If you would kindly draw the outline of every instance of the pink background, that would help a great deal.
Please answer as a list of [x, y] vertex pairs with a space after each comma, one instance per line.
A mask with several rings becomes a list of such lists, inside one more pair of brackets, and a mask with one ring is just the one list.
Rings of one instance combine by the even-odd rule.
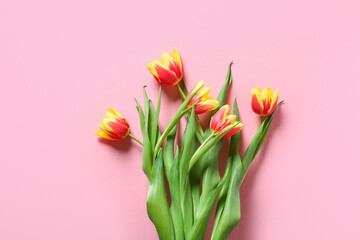
[[[216, 96], [224, 81], [228, 64], [232, 59], [234, 80], [229, 99], [238, 98], [241, 118], [245, 125], [241, 145], [242, 153], [256, 131], [258, 119], [250, 110], [250, 91], [253, 86], [279, 88], [280, 98], [286, 100], [276, 117], [262, 152], [257, 158], [241, 188], [242, 219], [230, 238], [247, 240], [360, 239], [359, 220], [360, 211], [358, 139], [358, 99], [360, 55], [360, 5], [358, 0], [248, 1], [117, 1], [113, 0], [101, 1], [70, 0], [56, 1], [36, 0], [30, 1], [0, 0], [0, 79], [1, 83], [0, 104], [1, 123], [0, 156], [0, 240], [127, 239], [157, 239], [156, 231], [146, 214], [147, 180], [141, 169], [141, 148], [135, 143], [128, 141], [113, 145], [102, 143], [94, 134], [108, 107], [114, 107], [130, 121], [133, 134], [141, 137], [139, 123], [133, 97], [142, 100], [141, 86], [146, 85], [150, 96], [156, 100], [158, 86], [146, 68], [146, 63], [177, 47], [183, 59], [187, 85], [191, 87], [200, 80], [205, 80], [206, 85], [212, 87], [212, 95]], [[175, 88], [168, 88], [164, 91], [161, 116], [163, 129], [180, 102]]]

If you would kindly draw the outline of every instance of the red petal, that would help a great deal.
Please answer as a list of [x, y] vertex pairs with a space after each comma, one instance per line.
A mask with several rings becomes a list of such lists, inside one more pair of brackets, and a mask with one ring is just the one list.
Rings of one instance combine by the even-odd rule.
[[174, 72], [164, 68], [158, 65], [154, 67], [157, 72], [160, 83], [163, 83], [167, 85], [174, 85], [182, 79], [178, 79], [175, 73]]
[[277, 105], [278, 99], [278, 95], [275, 100], [274, 98], [272, 104], [270, 108], [266, 114], [266, 116], [267, 116], [273, 113]]
[[203, 104], [200, 103], [196, 105], [195, 108], [195, 112], [196, 114], [200, 114], [213, 110], [213, 105]]
[[238, 132], [242, 129], [241, 126], [237, 127], [239, 126], [235, 127], [232, 129], [222, 137], [222, 139], [230, 137]]
[[257, 98], [255, 94], [252, 94], [251, 101], [251, 106], [253, 111], [257, 114], [262, 115], [263, 113], [263, 108], [260, 103], [259, 103]]
[[125, 138], [128, 134], [129, 133], [129, 129], [128, 126], [122, 124], [118, 122], [109, 122], [108, 124], [113, 131], [113, 135], [114, 134], [121, 138]]
[[172, 60], [171, 59], [169, 66], [169, 70], [173, 71], [177, 77], [178, 79], [182, 79], [183, 75], [183, 74], [178, 63], [176, 61]]
[[211, 118], [210, 125], [210, 129], [214, 131], [218, 131], [223, 124], [224, 124], [226, 117], [227, 112], [229, 111], [229, 107], [228, 105], [224, 105], [224, 106], [220, 108], [216, 114]]

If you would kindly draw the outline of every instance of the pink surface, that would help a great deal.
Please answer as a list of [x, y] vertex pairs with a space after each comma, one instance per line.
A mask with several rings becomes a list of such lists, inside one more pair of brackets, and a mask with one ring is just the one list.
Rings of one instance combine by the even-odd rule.
[[[2, 0], [0, 4], [0, 72], [1, 89], [0, 100], [1, 128], [0, 153], [0, 240], [127, 239], [157, 239], [156, 231], [146, 214], [146, 199], [148, 182], [141, 169], [141, 148], [128, 140], [116, 146], [101, 143], [94, 134], [108, 107], [114, 107], [129, 120], [134, 135], [141, 135], [133, 97], [142, 98], [141, 87], [146, 84], [150, 96], [156, 100], [158, 86], [146, 68], [146, 63], [159, 58], [162, 52], [178, 48], [183, 59], [186, 81], [189, 87], [204, 79], [215, 97], [225, 79], [227, 65], [232, 59], [234, 80], [229, 99], [238, 98], [241, 117], [244, 124], [241, 147], [243, 152], [255, 132], [259, 120], [250, 109], [250, 91], [253, 86], [279, 88], [280, 98], [287, 100], [275, 118], [268, 140], [251, 169], [241, 189], [242, 219], [229, 239], [259, 240], [342, 239], [353, 240], [360, 239], [359, 220], [360, 211], [358, 139], [359, 129], [357, 120], [360, 55], [359, 13], [360, 5], [357, 0], [251, 1], [177, 1], [56, 1], [36, 0], [32, 1]], [[164, 91], [161, 117], [163, 130], [179, 102], [176, 89], [168, 88]]]

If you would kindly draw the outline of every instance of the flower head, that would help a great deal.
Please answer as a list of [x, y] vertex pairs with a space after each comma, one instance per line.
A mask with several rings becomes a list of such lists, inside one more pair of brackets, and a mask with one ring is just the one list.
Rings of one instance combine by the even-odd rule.
[[218, 111], [211, 119], [210, 124], [210, 128], [212, 132], [216, 135], [221, 134], [224, 130], [227, 127], [235, 125], [237, 125], [225, 134], [222, 138], [226, 138], [231, 136], [240, 131], [244, 126], [243, 124], [236, 121], [236, 116], [234, 115], [226, 115], [229, 111], [229, 105], [223, 105]]
[[261, 89], [257, 87], [256, 87], [252, 89], [251, 94], [251, 106], [253, 111], [257, 114], [261, 116], [267, 116], [271, 114], [272, 114], [276, 107], [278, 100], [279, 93], [278, 90], [275, 90], [273, 95], [271, 89], [267, 88], [261, 91]]
[[157, 60], [151, 61], [147, 66], [149, 70], [153, 75], [157, 81], [158, 81], [162, 84], [169, 85], [174, 85], [178, 83], [183, 77], [183, 71], [182, 62], [179, 53], [179, 51], [175, 48], [172, 55], [169, 53], [163, 53], [161, 59], [161, 61]]
[[196, 105], [194, 106], [195, 112], [195, 114], [201, 114], [215, 109], [219, 106], [219, 102], [215, 99], [211, 97], [208, 97], [209, 93], [210, 93], [210, 89], [209, 87], [205, 87], [205, 88], [200, 89], [195, 95], [189, 102], [187, 105], [187, 107], [191, 107], [195, 101]]
[[130, 129], [130, 127], [126, 119], [114, 109], [110, 108], [106, 114], [106, 118], [103, 119], [101, 124], [100, 127], [100, 131], [97, 131], [95, 134], [102, 138], [103, 138], [116, 141], [121, 140], [127, 137], [129, 133]]

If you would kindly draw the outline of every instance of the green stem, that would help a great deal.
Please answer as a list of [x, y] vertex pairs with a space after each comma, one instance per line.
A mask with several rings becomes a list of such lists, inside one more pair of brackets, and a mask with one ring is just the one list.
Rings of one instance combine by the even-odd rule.
[[[257, 138], [259, 139], [253, 144], [256, 144], [255, 152], [254, 150], [251, 155], [251, 159], [247, 158], [246, 159], [246, 154], [252, 143], [258, 133], [254, 136], [252, 141], [248, 147], [242, 159], [244, 169], [243, 170], [243, 174], [240, 181], [241, 181], [240, 185], [241, 185], [247, 173], [252, 162], [261, 148], [265, 140], [271, 125], [272, 120], [277, 109], [284, 101], [281, 101], [277, 106], [272, 114], [267, 117], [259, 127], [258, 131], [260, 131], [260, 135]], [[265, 119], [261, 116], [261, 120]], [[268, 121], [267, 122], [267, 123], [264, 122]]]
[[180, 114], [176, 114], [174, 118], [171, 121], [161, 136], [156, 145], [154, 151], [154, 159], [156, 159], [156, 157], [160, 149], [163, 142], [173, 128], [180, 120], [191, 108], [187, 108], [185, 111]]
[[258, 128], [260, 128], [261, 125], [263, 121], [264, 117], [262, 116], [260, 116], [260, 120]]
[[[200, 123], [199, 120], [198, 116], [195, 116], [196, 123], [197, 125], [197, 129], [196, 134], [200, 142], [202, 139], [202, 137], [204, 133]], [[182, 98], [183, 101], [184, 99], [185, 101], [186, 97], [184, 93], [179, 84], [176, 84], [176, 86]]]
[[128, 134], [129, 136], [130, 137], [140, 144], [140, 145], [144, 146], [143, 142], [131, 134], [130, 133]]
[[186, 107], [188, 103], [194, 96], [198, 90], [199, 90], [203, 87], [203, 83], [201, 82], [200, 81], [197, 85], [197, 86], [188, 96], [183, 102], [165, 130], [163, 134], [162, 134], [160, 138], [157, 142], [155, 146], [153, 158], [155, 160], [158, 153], [160, 149], [163, 142], [169, 133], [172, 129], [180, 120], [191, 108], [186, 108]]
[[183, 101], [184, 99], [185, 101], [186, 97], [184, 93], [178, 83], [177, 82], [176, 86], [182, 98]]
[[[227, 133], [236, 126], [241, 123], [239, 121], [238, 123], [228, 126], [221, 131], [221, 133], [217, 133], [217, 134], [212, 133], [204, 142], [193, 155], [190, 160], [189, 167], [189, 172], [191, 169], [199, 159], [202, 155], [203, 155], [211, 148]], [[210, 138], [214, 136], [216, 136], [212, 139]]]
[[197, 151], [203, 147], [215, 134], [213, 132], [201, 145], [198, 149]]
[[198, 116], [197, 117], [196, 115], [195, 120], [197, 124], [198, 131], [200, 132], [200, 133], [202, 137], [204, 133], [200, 122]]
[[[196, 151], [193, 155], [193, 156], [197, 154], [197, 152], [199, 152], [211, 139], [215, 134], [214, 133], [210, 133], [212, 134], [205, 140], [204, 141]], [[189, 168], [190, 170], [195, 163], [192, 163], [190, 160], [190, 168]]]

